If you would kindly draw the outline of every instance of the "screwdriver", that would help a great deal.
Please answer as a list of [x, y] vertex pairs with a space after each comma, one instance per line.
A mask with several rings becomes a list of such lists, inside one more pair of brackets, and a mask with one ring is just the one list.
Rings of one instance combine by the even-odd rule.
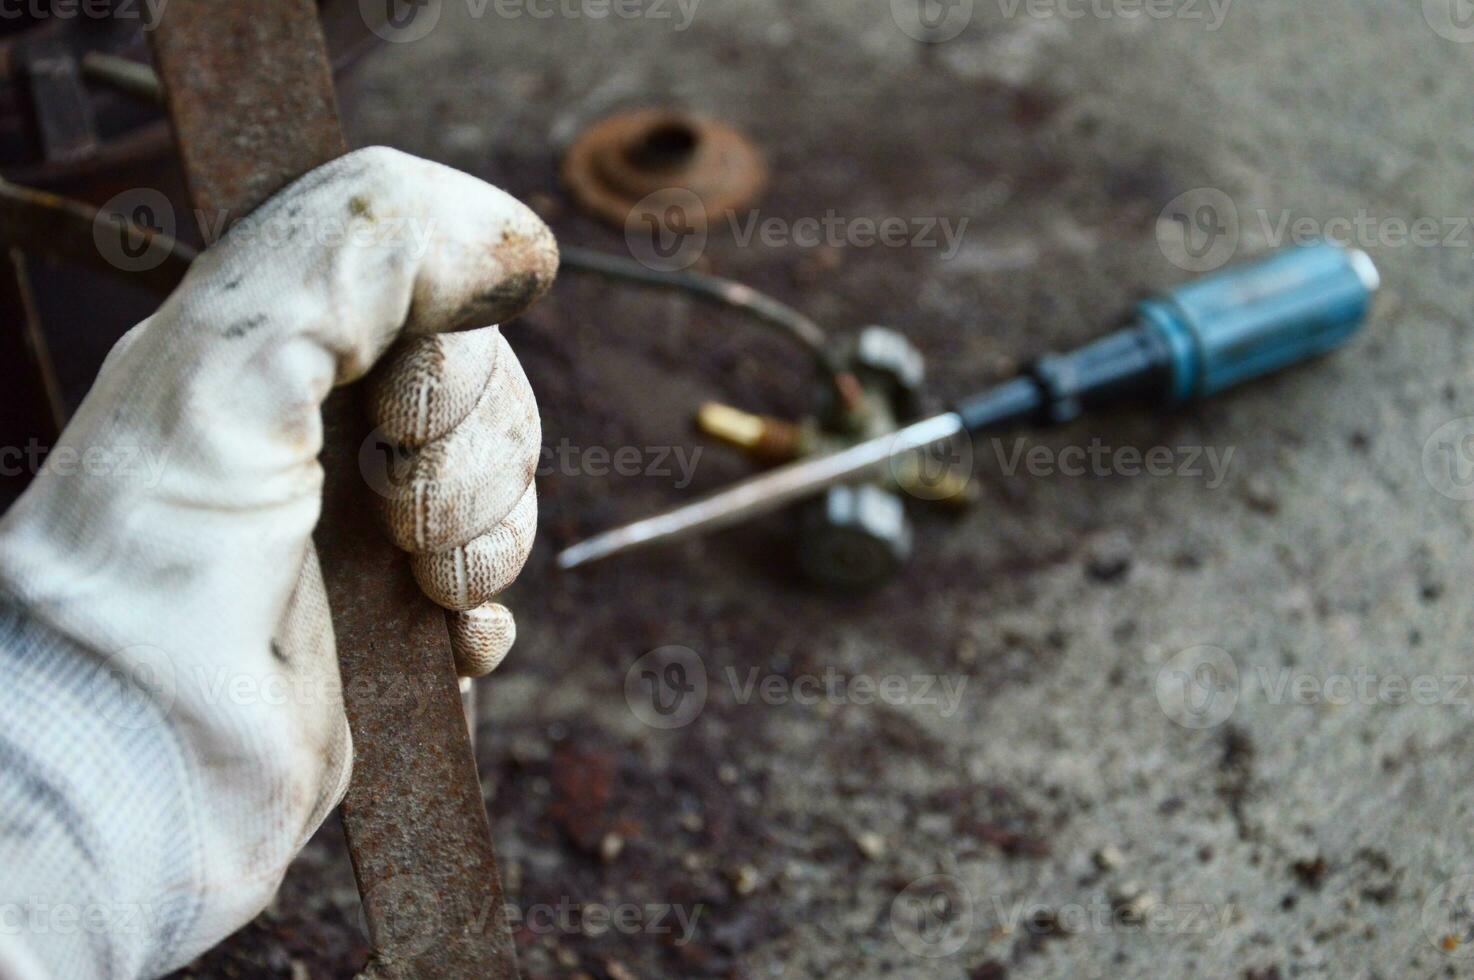
[[1087, 410], [1134, 397], [1167, 409], [1194, 401], [1330, 351], [1347, 341], [1364, 322], [1381, 277], [1366, 252], [1323, 243], [1281, 251], [1267, 258], [1219, 272], [1140, 302], [1129, 325], [1072, 352], [1044, 356], [1015, 378], [955, 402], [950, 410], [838, 451], [779, 467], [681, 507], [602, 533], [567, 548], [556, 557], [559, 568], [569, 569], [640, 547], [710, 532], [778, 509], [835, 485], [866, 477], [891, 460], [955, 438], [1022, 425], [1055, 425], [1072, 421]]

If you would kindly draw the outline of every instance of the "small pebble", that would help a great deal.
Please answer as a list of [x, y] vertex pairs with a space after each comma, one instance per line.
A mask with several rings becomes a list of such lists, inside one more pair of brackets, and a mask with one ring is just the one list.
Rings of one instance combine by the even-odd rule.
[[605, 962], [605, 968], [610, 980], [637, 980], [636, 974], [623, 964], [617, 961], [610, 960]]
[[855, 836], [855, 842], [858, 849], [865, 857], [871, 860], [877, 860], [884, 856], [887, 850], [885, 838], [878, 833], [871, 831], [864, 831]]
[[1101, 848], [1094, 853], [1093, 860], [1097, 868], [1103, 871], [1113, 870], [1122, 866], [1125, 861], [1124, 853], [1116, 846], [1112, 843]]
[[1268, 515], [1272, 515], [1278, 512], [1280, 503], [1278, 497], [1269, 481], [1260, 475], [1249, 478], [1244, 485], [1244, 498], [1249, 507], [1257, 512]]
[[977, 643], [973, 639], [965, 637], [958, 641], [955, 652], [957, 661], [964, 666], [970, 666], [977, 662], [979, 652]]
[[761, 883], [761, 879], [757, 870], [749, 865], [742, 865], [729, 872], [729, 878], [734, 892], [739, 896], [745, 897], [755, 892]]
[[1086, 556], [1086, 573], [1093, 580], [1103, 583], [1113, 583], [1124, 579], [1131, 567], [1133, 547], [1130, 540], [1123, 532], [1113, 532], [1096, 537], [1090, 542]]
[[1124, 883], [1115, 893], [1113, 903], [1121, 915], [1129, 921], [1140, 921], [1147, 912], [1158, 904], [1158, 899], [1137, 881]]

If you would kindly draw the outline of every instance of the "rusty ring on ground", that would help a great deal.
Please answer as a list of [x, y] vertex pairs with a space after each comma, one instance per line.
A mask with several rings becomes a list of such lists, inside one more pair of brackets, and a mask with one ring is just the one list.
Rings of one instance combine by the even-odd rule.
[[760, 153], [746, 137], [726, 124], [707, 117], [664, 109], [642, 109], [610, 116], [585, 129], [570, 149], [563, 164], [563, 179], [581, 207], [622, 229], [639, 218], [644, 200], [662, 190], [688, 190], [701, 200], [706, 212], [690, 216], [693, 224], [704, 225], [709, 216], [752, 202], [766, 184], [767, 167]]

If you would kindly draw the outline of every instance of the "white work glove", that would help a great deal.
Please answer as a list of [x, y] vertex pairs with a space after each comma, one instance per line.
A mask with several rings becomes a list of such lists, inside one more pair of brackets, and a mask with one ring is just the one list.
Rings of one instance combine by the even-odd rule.
[[412, 558], [415, 574], [433, 600], [459, 612], [452, 627], [458, 664], [466, 674], [483, 672], [501, 659], [514, 637], [510, 613], [489, 601], [516, 576], [530, 548], [537, 514], [533, 476], [542, 437], [526, 376], [496, 327], [441, 336], [442, 331], [495, 323], [520, 311], [549, 286], [558, 262], [552, 235], [533, 213], [504, 193], [470, 176], [389, 149], [361, 150], [313, 171], [268, 202], [202, 255], [161, 309], [122, 338], [33, 485], [0, 522], [0, 977], [150, 977], [181, 966], [254, 916], [275, 893], [288, 863], [345, 792], [351, 751], [321, 573], [309, 541], [321, 509], [321, 404], [333, 386], [359, 379], [404, 335], [363, 391], [380, 433], [412, 450], [409, 482], [383, 500], [388, 533]]

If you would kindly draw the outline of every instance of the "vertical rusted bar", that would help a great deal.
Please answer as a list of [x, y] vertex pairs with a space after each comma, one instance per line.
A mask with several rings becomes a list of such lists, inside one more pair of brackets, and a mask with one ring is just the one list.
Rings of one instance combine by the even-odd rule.
[[[407, 564], [369, 517], [373, 508], [356, 460], [368, 428], [351, 398], [339, 391], [325, 408], [327, 490], [317, 539], [332, 608], [348, 714], [356, 743], [355, 771], [342, 813], [375, 952], [366, 976], [423, 980], [503, 980], [518, 974], [483, 798], [462, 712], [444, 614], [422, 597]], [[312, 0], [171, 0], [151, 39], [194, 205], [216, 230], [247, 212], [294, 178], [344, 152], [326, 52]]]

